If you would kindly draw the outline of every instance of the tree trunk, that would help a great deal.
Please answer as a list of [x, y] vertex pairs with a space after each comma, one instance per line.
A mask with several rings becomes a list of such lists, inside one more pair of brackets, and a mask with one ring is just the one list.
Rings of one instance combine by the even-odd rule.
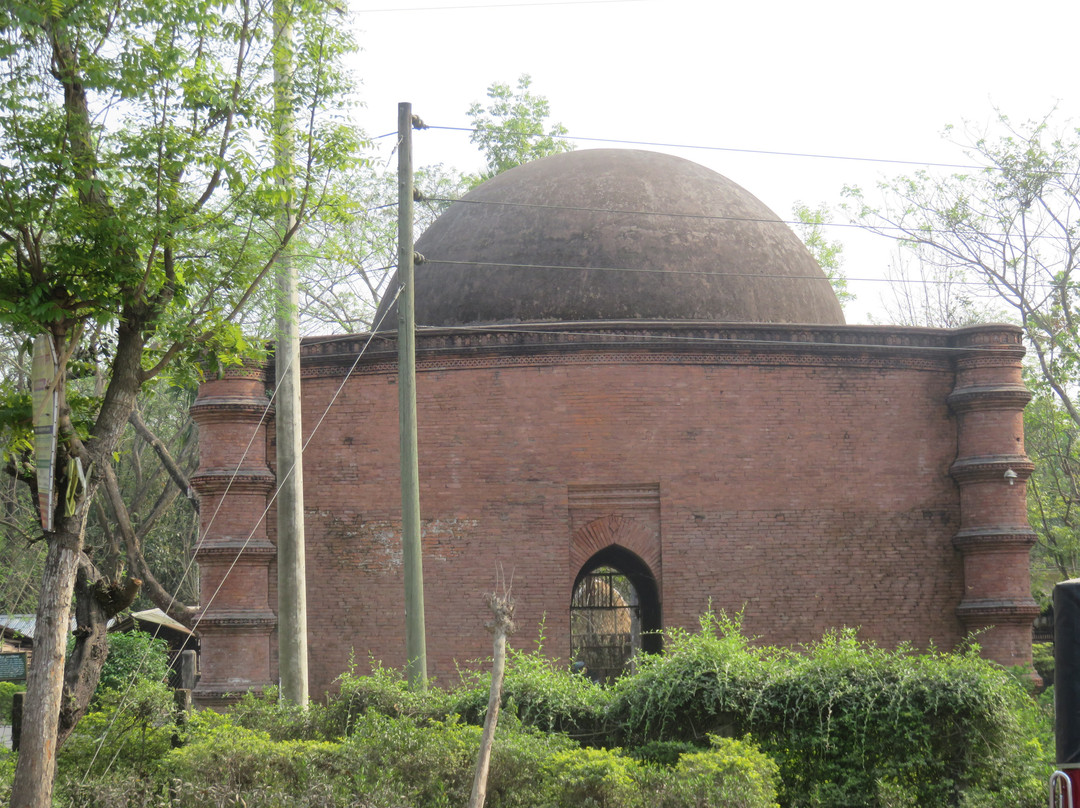
[[108, 653], [107, 628], [109, 619], [132, 602], [139, 590], [140, 580], [129, 578], [126, 587], [104, 580], [84, 553], [77, 570], [75, 586], [75, 601], [76, 617], [75, 644], [65, 666], [63, 693], [58, 725], [57, 749], [64, 743], [88, 708], [98, 685], [100, 674]]
[[[95, 609], [82, 610], [90, 624], [75, 640], [81, 651], [73, 655], [73, 669], [65, 675], [65, 661], [72, 599], [79, 564], [88, 563], [81, 551], [87, 514], [98, 484], [92, 478], [72, 516], [56, 516], [54, 532], [45, 534], [49, 546], [39, 594], [33, 660], [27, 678], [22, 741], [12, 788], [11, 808], [51, 808], [59, 725], [62, 707], [69, 732], [86, 709], [100, 675], [106, 653], [93, 650], [99, 640], [98, 628], [93, 625], [100, 615]], [[64, 468], [69, 454], [80, 453], [87, 468], [113, 451], [133, 406], [141, 383], [142, 321], [135, 314], [120, 322], [111, 380], [89, 441], [83, 448], [70, 426], [63, 435], [57, 457], [57, 468]], [[60, 377], [62, 434], [67, 413], [64, 384]], [[81, 601], [92, 594], [92, 587], [79, 593]], [[65, 692], [65, 678], [73, 684], [73, 689]], [[76, 696], [74, 701], [64, 704], [67, 695]]]
[[483, 808], [485, 800], [490, 760], [500, 707], [506, 656], [506, 637], [516, 629], [513, 620], [514, 604], [508, 594], [501, 597], [493, 594], [487, 598], [495, 618], [489, 625], [494, 634], [494, 653], [488, 709], [486, 714], [471, 794], [468, 808]]
[[61, 519], [62, 528], [50, 536], [36, 616], [33, 659], [28, 671], [20, 749], [12, 789], [11, 808], [50, 808], [56, 760], [57, 726], [61, 708], [65, 654], [70, 620], [70, 608], [82, 543], [81, 523], [72, 518]]

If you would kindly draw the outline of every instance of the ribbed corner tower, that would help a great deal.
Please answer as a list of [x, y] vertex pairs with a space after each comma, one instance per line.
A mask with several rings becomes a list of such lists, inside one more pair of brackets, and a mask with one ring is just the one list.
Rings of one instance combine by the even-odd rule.
[[1029, 553], [1036, 537], [1027, 520], [1026, 482], [1035, 467], [1025, 453], [1023, 438], [1023, 409], [1032, 396], [1022, 382], [1021, 360], [1024, 353], [1020, 328], [996, 325], [963, 329], [957, 334], [956, 383], [948, 401], [957, 418], [957, 458], [949, 471], [960, 488], [960, 528], [952, 542], [963, 558], [964, 593], [956, 612], [965, 629], [976, 636], [985, 656], [1007, 665], [1030, 665], [1032, 620], [1040, 611], [1030, 594]]
[[219, 377], [203, 383], [190, 413], [199, 427], [200, 467], [190, 481], [201, 497], [200, 540], [194, 552], [200, 568], [200, 612], [197, 629], [204, 642], [200, 667], [202, 675], [193, 696], [200, 706], [211, 707], [234, 701], [248, 691], [277, 683], [272, 654], [276, 616], [271, 607], [271, 582], [276, 549], [267, 536], [266, 509], [276, 480], [267, 462], [267, 426], [273, 415], [266, 393], [266, 368], [257, 365], [223, 369]]

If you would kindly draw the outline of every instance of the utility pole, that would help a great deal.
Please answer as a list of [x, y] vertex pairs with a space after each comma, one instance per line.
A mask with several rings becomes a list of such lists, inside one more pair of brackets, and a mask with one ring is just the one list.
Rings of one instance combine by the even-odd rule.
[[[282, 698], [304, 707], [308, 705], [308, 675], [305, 538], [304, 532], [298, 310], [298, 295], [291, 243], [285, 243], [277, 265], [277, 339], [275, 349], [275, 363], [278, 387], [276, 406], [276, 458], [278, 478], [277, 515], [278, 612], [279, 672]], [[278, 228], [284, 238], [290, 239], [297, 225], [293, 208], [293, 45], [292, 8], [288, 0], [274, 0], [274, 38], [273, 42], [275, 130], [274, 147], [277, 182], [283, 189]]]
[[405, 580], [407, 679], [414, 688], [422, 690], [427, 687], [427, 671], [420, 520], [415, 377], [414, 266], [413, 220], [412, 112], [410, 103], [401, 102], [398, 109], [399, 142], [398, 147], [398, 277], [401, 287], [398, 306], [399, 420], [401, 473], [403, 563]]

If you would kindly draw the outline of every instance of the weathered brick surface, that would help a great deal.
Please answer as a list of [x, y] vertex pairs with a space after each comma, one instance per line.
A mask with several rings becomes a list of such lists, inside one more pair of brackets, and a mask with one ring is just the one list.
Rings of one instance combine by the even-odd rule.
[[[456, 663], [487, 656], [490, 644], [482, 595], [506, 577], [517, 602], [517, 646], [532, 647], [543, 623], [544, 650], [559, 658], [569, 655], [569, 600], [574, 579], [592, 554], [614, 542], [637, 554], [659, 579], [663, 625], [692, 628], [706, 607], [743, 612], [745, 629], [768, 643], [798, 644], [837, 626], [858, 626], [863, 637], [890, 647], [902, 642], [951, 648], [966, 632], [956, 608], [967, 595], [1013, 597], [1028, 585], [1025, 548], [970, 554], [953, 543], [962, 526], [1025, 525], [1015, 496], [1002, 503], [1000, 484], [957, 482], [949, 471], [961, 452], [957, 422], [966, 418], [963, 450], [1023, 455], [1019, 409], [953, 413], [948, 399], [956, 388], [1003, 384], [1003, 374], [1018, 380], [1018, 357], [987, 369], [977, 362], [958, 380], [955, 356], [946, 350], [958, 332], [869, 329], [809, 329], [798, 333], [760, 328], [740, 333], [754, 342], [701, 349], [656, 348], [643, 339], [568, 348], [556, 338], [507, 335], [421, 338], [419, 345], [418, 412], [425, 590], [429, 667], [436, 679], [454, 681]], [[346, 343], [305, 349], [303, 400], [305, 436], [327, 412], [305, 455], [307, 562], [312, 692], [321, 693], [346, 666], [350, 654], [398, 667], [404, 663], [404, 599], [401, 563], [396, 370], [391, 355], [372, 349], [329, 406], [356, 354]], [[1024, 656], [1022, 616], [999, 645], [1003, 653]], [[267, 564], [269, 603], [275, 599], [273, 564]]]

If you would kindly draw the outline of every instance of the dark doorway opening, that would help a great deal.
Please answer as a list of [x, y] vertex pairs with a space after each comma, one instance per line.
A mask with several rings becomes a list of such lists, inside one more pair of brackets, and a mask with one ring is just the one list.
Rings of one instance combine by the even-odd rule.
[[589, 676], [598, 682], [610, 682], [631, 668], [635, 654], [639, 652], [658, 653], [662, 648], [660, 606], [657, 582], [646, 564], [634, 553], [616, 545], [596, 553], [580, 570], [574, 584], [570, 608], [572, 653], [575, 660], [583, 663]]

